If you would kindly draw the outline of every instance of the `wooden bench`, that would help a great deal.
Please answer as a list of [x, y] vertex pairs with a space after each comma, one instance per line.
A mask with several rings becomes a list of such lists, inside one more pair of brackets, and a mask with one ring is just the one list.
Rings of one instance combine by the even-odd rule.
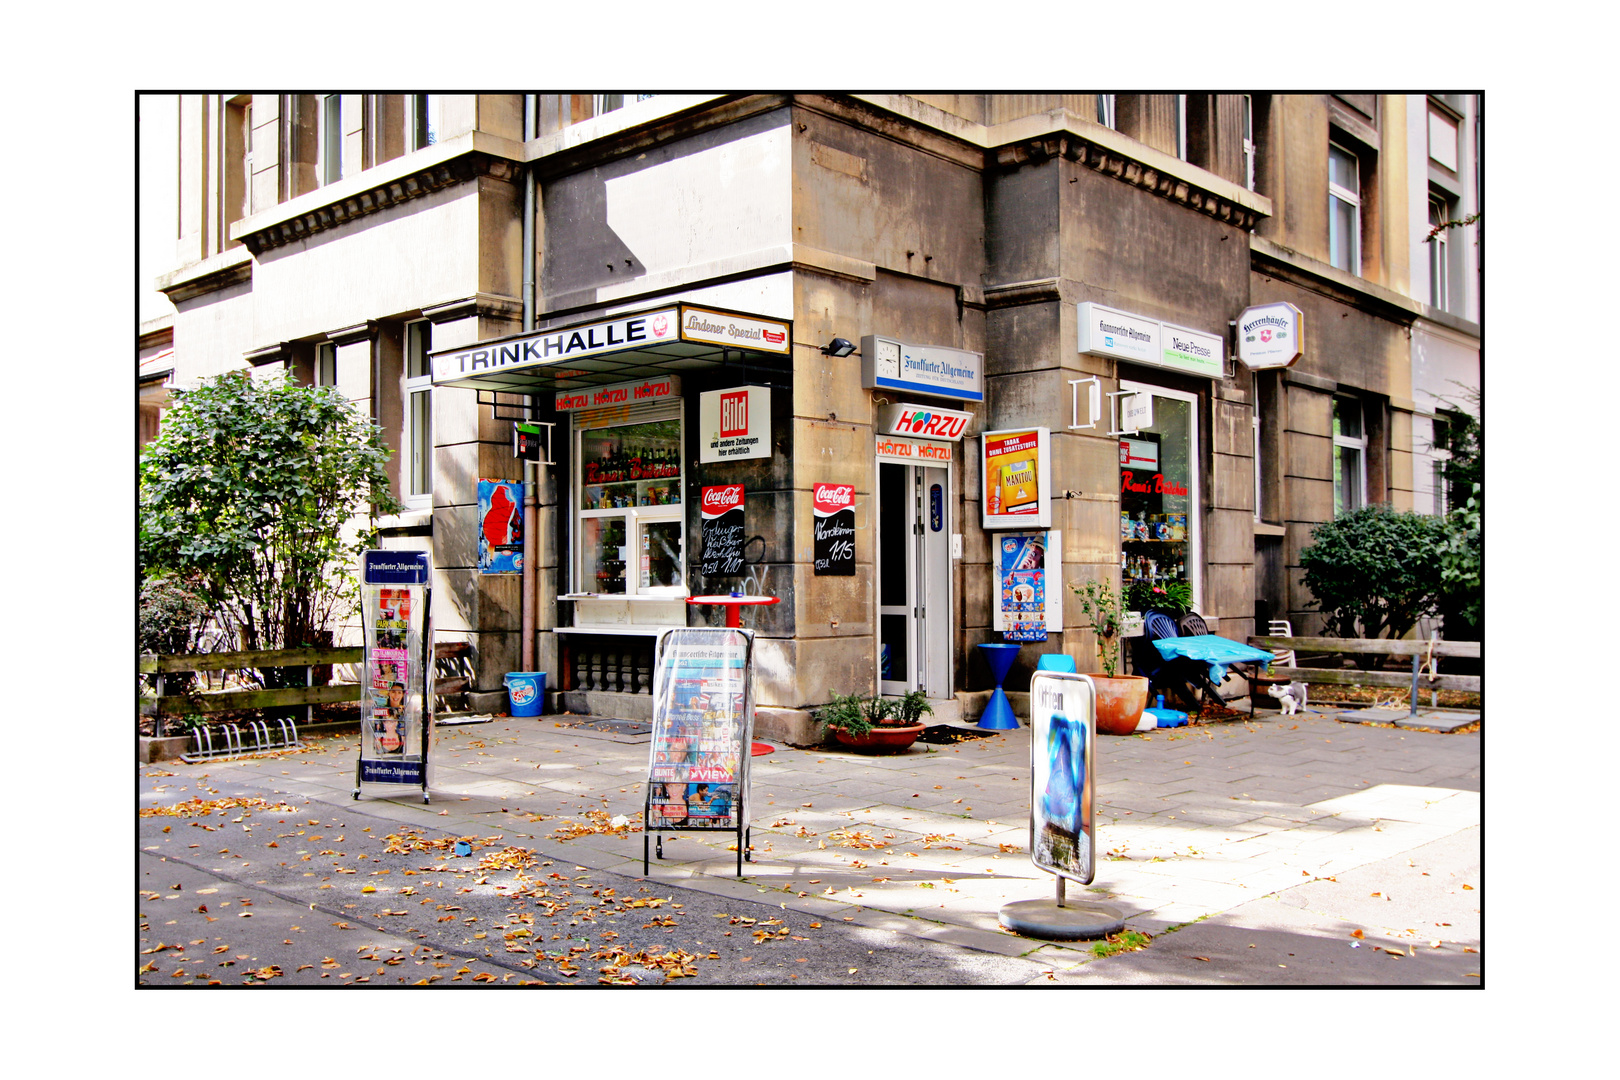
[[1480, 642], [1429, 640], [1352, 639], [1323, 637], [1250, 636], [1248, 642], [1258, 648], [1269, 650], [1293, 650], [1297, 656], [1313, 653], [1387, 656], [1411, 659], [1411, 673], [1375, 670], [1273, 665], [1270, 677], [1277, 680], [1296, 681], [1311, 684], [1411, 688], [1411, 714], [1415, 715], [1420, 681], [1426, 688], [1481, 693], [1483, 680], [1478, 676], [1422, 673], [1429, 658], [1481, 658]]

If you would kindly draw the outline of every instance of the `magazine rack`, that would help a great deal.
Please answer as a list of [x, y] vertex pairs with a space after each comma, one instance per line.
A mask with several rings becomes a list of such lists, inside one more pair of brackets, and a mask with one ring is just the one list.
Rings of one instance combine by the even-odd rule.
[[420, 787], [423, 803], [430, 803], [427, 769], [432, 738], [433, 696], [432, 692], [433, 642], [431, 615], [431, 569], [426, 552], [396, 551], [366, 551], [362, 561], [362, 620], [365, 650], [362, 668], [360, 711], [361, 728], [352, 798], [359, 800], [363, 783]]
[[753, 631], [730, 628], [673, 628], [658, 637], [654, 671], [653, 723], [643, 818], [643, 874], [649, 871], [649, 841], [655, 838], [657, 858], [663, 859], [662, 837], [665, 832], [735, 832], [738, 876], [742, 876], [742, 862], [751, 860], [749, 814], [751, 800], [749, 784], [754, 706], [752, 675]]

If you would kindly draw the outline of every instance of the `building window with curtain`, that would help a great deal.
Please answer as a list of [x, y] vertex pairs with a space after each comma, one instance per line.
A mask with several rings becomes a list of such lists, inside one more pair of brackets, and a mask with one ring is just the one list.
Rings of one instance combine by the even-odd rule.
[[431, 349], [431, 323], [424, 319], [406, 324], [404, 376], [404, 430], [401, 478], [404, 500], [409, 507], [420, 508], [431, 505], [433, 474], [432, 386], [429, 353]]
[[1099, 124], [1110, 129], [1117, 130], [1116, 107], [1116, 94], [1096, 94], [1096, 119]]
[[331, 342], [317, 344], [315, 355], [314, 374], [314, 386], [336, 387], [337, 383], [336, 362], [336, 344]]
[[1335, 397], [1333, 401], [1332, 433], [1333, 439], [1333, 455], [1334, 511], [1335, 516], [1361, 508], [1366, 502], [1366, 440], [1361, 403], [1353, 398]]
[[1361, 198], [1359, 161], [1356, 155], [1336, 144], [1330, 144], [1328, 205], [1329, 215], [1329, 261], [1334, 268], [1360, 274], [1360, 254], [1359, 249]]

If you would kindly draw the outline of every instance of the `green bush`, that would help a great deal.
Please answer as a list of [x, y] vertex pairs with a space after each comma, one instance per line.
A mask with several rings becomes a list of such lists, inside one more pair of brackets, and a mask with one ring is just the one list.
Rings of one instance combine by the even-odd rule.
[[241, 630], [241, 647], [254, 652], [315, 644], [334, 616], [346, 613], [357, 599], [356, 562], [375, 537], [356, 520], [399, 511], [384, 469], [389, 454], [378, 427], [333, 388], [303, 386], [280, 379], [259, 379], [237, 370], [177, 395], [159, 436], [143, 449], [139, 462], [138, 565], [141, 575], [184, 574], [212, 609]]
[[1310, 603], [1324, 613], [1327, 635], [1349, 638], [1400, 638], [1424, 617], [1436, 612], [1442, 588], [1442, 555], [1451, 525], [1446, 518], [1396, 511], [1377, 505], [1354, 510], [1312, 530], [1313, 543], [1300, 553], [1305, 584], [1315, 598]]
[[138, 622], [138, 647], [141, 654], [184, 655], [192, 650], [208, 611], [207, 602], [175, 577], [158, 577], [143, 582], [140, 588]]

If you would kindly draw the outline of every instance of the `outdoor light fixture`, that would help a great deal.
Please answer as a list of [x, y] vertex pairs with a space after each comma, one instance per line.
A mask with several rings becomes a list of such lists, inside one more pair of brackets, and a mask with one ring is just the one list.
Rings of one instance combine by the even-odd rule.
[[822, 347], [820, 351], [827, 355], [839, 358], [848, 356], [855, 351], [856, 346], [848, 340], [840, 337], [834, 337], [827, 345]]

